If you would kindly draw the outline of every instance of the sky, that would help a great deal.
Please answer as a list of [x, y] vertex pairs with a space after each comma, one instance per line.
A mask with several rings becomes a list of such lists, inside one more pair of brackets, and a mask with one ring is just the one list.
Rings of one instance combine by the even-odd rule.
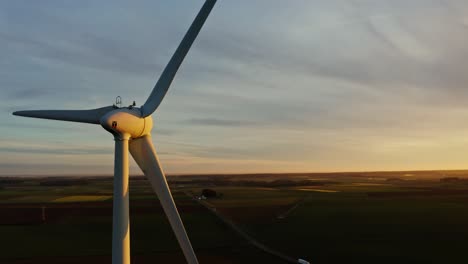
[[[324, 0], [219, 0], [179, 71], [166, 97], [154, 115], [153, 139], [165, 171], [170, 174], [213, 173], [364, 171], [391, 170], [468, 169], [468, 2], [464, 0]], [[0, 92], [2, 100], [0, 107], [0, 175], [68, 175], [89, 174], [112, 175], [114, 138], [99, 126], [11, 116], [12, 111], [36, 109], [88, 109], [111, 105], [121, 95], [124, 105], [143, 104], [159, 76], [202, 4], [202, 0], [132, 1], [4, 1], [0, 2]], [[131, 174], [142, 174], [132, 159]]]

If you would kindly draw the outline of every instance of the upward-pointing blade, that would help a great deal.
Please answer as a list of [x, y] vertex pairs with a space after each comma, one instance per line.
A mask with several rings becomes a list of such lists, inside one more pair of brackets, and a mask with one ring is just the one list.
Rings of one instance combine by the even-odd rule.
[[130, 141], [129, 148], [131, 154], [150, 182], [152, 187], [156, 193], [167, 216], [171, 226], [181, 247], [186, 259], [189, 264], [198, 264], [197, 259], [188, 237], [172, 196], [163, 171], [159, 163], [159, 161], [150, 136], [148, 135]]
[[147, 100], [141, 108], [142, 117], [146, 117], [152, 114], [158, 107], [162, 101], [172, 82], [180, 66], [194, 41], [206, 20], [217, 0], [206, 0], [206, 1], [195, 19], [167, 65], [156, 84]]
[[109, 106], [100, 108], [88, 110], [37, 110], [19, 111], [13, 112], [13, 115], [28, 117], [46, 119], [47, 119], [76, 122], [96, 124], [100, 124], [100, 118], [107, 113], [116, 109], [112, 106]]

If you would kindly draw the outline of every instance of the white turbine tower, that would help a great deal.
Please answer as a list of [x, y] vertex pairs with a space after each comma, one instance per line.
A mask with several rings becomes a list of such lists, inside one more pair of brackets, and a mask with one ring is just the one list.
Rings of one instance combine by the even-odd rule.
[[29, 117], [67, 121], [96, 124], [101, 124], [103, 128], [112, 133], [115, 139], [113, 218], [112, 251], [112, 264], [126, 264], [130, 263], [129, 195], [128, 180], [129, 175], [128, 156], [129, 151], [151, 184], [158, 197], [188, 263], [198, 263], [197, 259], [178, 212], [151, 139], [152, 119], [151, 115], [159, 106], [170, 86], [178, 69], [206, 20], [217, 0], [206, 0], [198, 14], [164, 70], [148, 98], [141, 108], [108, 106], [96, 109], [86, 110], [42, 110], [20, 111], [12, 113], [15, 115]]

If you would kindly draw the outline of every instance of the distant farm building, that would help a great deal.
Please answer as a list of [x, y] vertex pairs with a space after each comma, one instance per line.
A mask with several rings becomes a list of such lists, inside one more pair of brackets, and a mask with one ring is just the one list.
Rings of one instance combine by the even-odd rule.
[[209, 189], [203, 189], [202, 192], [202, 196], [207, 197], [205, 198], [210, 198], [217, 197], [217, 192], [215, 190]]

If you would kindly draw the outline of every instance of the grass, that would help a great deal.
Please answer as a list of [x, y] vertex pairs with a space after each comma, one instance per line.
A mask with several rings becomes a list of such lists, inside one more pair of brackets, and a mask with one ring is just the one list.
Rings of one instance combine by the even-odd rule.
[[91, 202], [104, 201], [108, 200], [112, 198], [112, 196], [108, 195], [75, 195], [73, 196], [67, 196], [55, 199], [50, 202], [56, 203], [73, 202]]
[[[324, 188], [279, 188], [275, 191], [261, 190], [253, 188], [216, 188], [225, 195], [222, 200], [209, 200], [211, 204], [226, 215], [233, 219], [255, 237], [273, 248], [281, 250], [289, 255], [304, 258], [316, 263], [340, 263], [344, 262], [371, 263], [468, 263], [468, 257], [463, 251], [468, 242], [468, 195], [455, 192], [451, 195], [449, 190], [460, 190], [468, 187], [458, 184], [447, 185], [432, 181], [410, 183], [406, 182], [402, 185], [365, 183], [361, 182], [331, 185]], [[283, 220], [275, 217], [286, 208], [285, 205], [292, 206], [302, 198], [306, 199]], [[445, 189], [444, 195], [429, 195], [431, 190]], [[368, 193], [391, 193], [391, 196], [369, 196]]]
[[[47, 219], [45, 223], [39, 222], [28, 224], [16, 224], [0, 225], [0, 233], [4, 239], [0, 241], [2, 252], [0, 256], [0, 263], [67, 263], [71, 262], [104, 263], [111, 261], [105, 258], [111, 255], [112, 203], [108, 201], [111, 196], [87, 195], [79, 195], [61, 196], [58, 201], [56, 196], [50, 196], [43, 190], [30, 197], [42, 202], [25, 204], [18, 199], [12, 199], [9, 204], [3, 204], [6, 209], [16, 204], [23, 209], [33, 209], [36, 214], [36, 219], [40, 219], [41, 207], [45, 205]], [[200, 205], [193, 201], [182, 192], [174, 191], [174, 196], [191, 241], [200, 258], [203, 263], [245, 263], [246, 259], [254, 260], [260, 262], [266, 259], [272, 263], [280, 263], [254, 248], [238, 236]], [[163, 263], [184, 263], [185, 261], [169, 224], [163, 212], [155, 195], [134, 193], [131, 203], [132, 213], [130, 217], [132, 255], [141, 263], [153, 263], [158, 260]], [[18, 191], [17, 198], [23, 197], [24, 193]], [[106, 203], [101, 202], [106, 199]]]
[[[304, 186], [282, 188], [252, 187], [210, 187], [223, 194], [222, 198], [206, 200], [220, 212], [229, 217], [258, 240], [275, 249], [297, 258], [303, 258], [315, 263], [468, 263], [468, 256], [464, 253], [468, 240], [468, 193], [459, 192], [468, 188], [467, 184], [443, 183], [422, 180], [391, 184], [346, 178], [343, 182], [318, 187]], [[95, 263], [109, 262], [108, 258], [111, 249], [112, 209], [112, 185], [104, 182], [87, 186], [47, 187], [34, 185], [6, 187], [0, 192], [0, 212], [3, 219], [10, 217], [21, 217], [24, 212], [30, 210], [35, 218], [34, 222], [0, 224], [0, 233], [4, 239], [0, 241], [1, 250], [0, 263], [23, 263], [40, 262], [63, 263], [78, 259], [82, 262]], [[200, 193], [204, 186], [186, 187], [172, 191], [192, 242], [203, 263], [281, 263], [250, 246], [205, 209], [190, 199], [184, 192]], [[183, 257], [167, 220], [156, 197], [145, 182], [131, 183], [131, 233], [132, 253], [140, 263], [164, 262], [183, 263]], [[42, 206], [46, 206], [47, 222], [41, 223], [40, 216]], [[283, 220], [276, 217], [297, 205]]]
[[258, 224], [248, 225], [249, 230], [273, 247], [281, 248], [290, 254], [304, 257], [318, 263], [338, 263], [343, 261], [365, 263], [403, 262], [434, 263], [462, 263], [468, 260], [464, 253], [463, 246], [468, 244], [468, 207], [464, 199], [448, 202], [445, 197], [434, 197], [430, 199], [374, 199], [369, 199], [364, 195], [336, 194], [312, 195], [287, 218], [283, 221], [275, 221], [262, 225]]

